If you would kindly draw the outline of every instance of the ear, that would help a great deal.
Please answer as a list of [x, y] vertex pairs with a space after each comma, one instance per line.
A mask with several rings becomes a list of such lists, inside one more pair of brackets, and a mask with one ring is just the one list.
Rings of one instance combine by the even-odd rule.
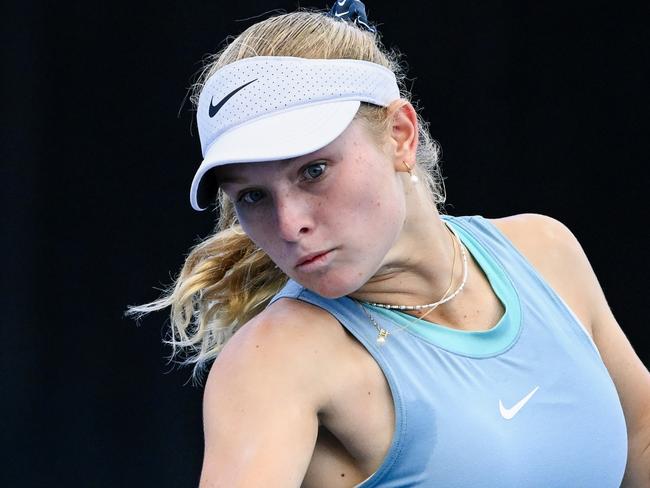
[[411, 167], [415, 167], [416, 157], [416, 153], [419, 139], [417, 114], [411, 103], [403, 99], [393, 101], [388, 108], [389, 116], [392, 120], [390, 134], [390, 155], [394, 160], [394, 166], [396, 171], [402, 172], [407, 171], [406, 163]]

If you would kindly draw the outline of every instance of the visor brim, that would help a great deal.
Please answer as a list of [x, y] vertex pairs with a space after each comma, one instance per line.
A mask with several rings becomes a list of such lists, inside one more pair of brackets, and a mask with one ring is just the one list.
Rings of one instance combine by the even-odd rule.
[[214, 199], [218, 186], [217, 178], [210, 178], [208, 173], [215, 168], [226, 164], [277, 161], [300, 156], [319, 150], [333, 141], [346, 129], [356, 114], [360, 105], [360, 101], [329, 101], [271, 114], [236, 127], [219, 136], [206, 152], [204, 158], [193, 179], [190, 192], [191, 205], [196, 210], [205, 210]]

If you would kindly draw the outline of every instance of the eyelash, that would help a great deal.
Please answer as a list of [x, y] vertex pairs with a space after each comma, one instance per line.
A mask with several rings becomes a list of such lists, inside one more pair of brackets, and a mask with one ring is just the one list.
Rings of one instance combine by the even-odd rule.
[[[327, 163], [323, 160], [311, 163], [310, 163], [300, 169], [301, 178], [307, 181], [315, 181], [321, 178], [325, 172], [327, 167]], [[239, 195], [237, 199], [237, 203], [243, 203], [247, 205], [254, 205], [258, 203], [261, 199], [254, 202], [250, 202], [245, 200], [246, 197], [252, 193], [263, 193], [262, 190], [253, 189], [251, 190], [246, 190]], [[317, 176], [313, 177], [306, 176], [309, 169], [316, 167], [317, 166], [323, 167], [322, 173]]]
[[239, 203], [243, 203], [247, 205], [255, 205], [259, 200], [255, 202], [249, 202], [245, 200], [246, 196], [251, 194], [252, 193], [262, 193], [262, 191], [260, 190], [248, 190], [243, 192], [238, 196], [237, 201]]
[[318, 166], [322, 166], [323, 168], [323, 172], [319, 175], [315, 177], [311, 178], [306, 178], [306, 179], [311, 181], [316, 180], [322, 177], [322, 176], [326, 170], [327, 166], [326, 162], [322, 160], [319, 161], [315, 162], [314, 162], [307, 165], [301, 169], [301, 174], [304, 176], [310, 168], [312, 168]]

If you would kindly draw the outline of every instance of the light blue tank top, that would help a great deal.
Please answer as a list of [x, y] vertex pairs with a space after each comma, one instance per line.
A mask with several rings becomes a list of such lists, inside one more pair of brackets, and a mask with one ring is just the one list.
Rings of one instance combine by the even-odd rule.
[[383, 487], [531, 487], [619, 487], [623, 477], [627, 454], [626, 424], [615, 387], [594, 344], [574, 314], [506, 238], [483, 217], [444, 217], [482, 268], [505, 309], [504, 317], [488, 331], [463, 331], [428, 323], [419, 323], [410, 316], [373, 307], [367, 308], [380, 326], [390, 332], [384, 345], [377, 343], [378, 332], [357, 303], [349, 298], [326, 299], [291, 281], [272, 301], [286, 296], [308, 302], [327, 310], [358, 339], [379, 365], [390, 386], [395, 408], [395, 429], [391, 445], [379, 469], [358, 488]]

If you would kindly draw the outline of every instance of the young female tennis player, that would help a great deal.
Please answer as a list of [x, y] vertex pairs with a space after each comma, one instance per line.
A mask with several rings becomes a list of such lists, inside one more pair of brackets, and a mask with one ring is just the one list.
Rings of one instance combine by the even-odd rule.
[[584, 252], [570, 231], [552, 218], [531, 214], [495, 219], [441, 215], [437, 206], [444, 200], [437, 164], [437, 150], [401, 82], [402, 73], [393, 55], [384, 49], [357, 2], [344, 1], [330, 15], [302, 11], [270, 18], [251, 26], [212, 60], [196, 90], [197, 118], [204, 158], [191, 186], [191, 203], [198, 211], [218, 200], [219, 230], [191, 252], [173, 290], [158, 302], [134, 309], [141, 312], [172, 306], [173, 345], [190, 351], [190, 360], [201, 366], [214, 359], [207, 381], [204, 402], [205, 454], [201, 480], [202, 487], [587, 487], [650, 486], [650, 377], [612, 315]]

